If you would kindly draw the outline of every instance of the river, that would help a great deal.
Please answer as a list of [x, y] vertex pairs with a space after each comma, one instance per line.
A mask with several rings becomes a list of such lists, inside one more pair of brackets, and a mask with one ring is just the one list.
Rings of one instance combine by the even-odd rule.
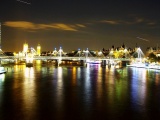
[[76, 67], [72, 66], [64, 67], [56, 67], [51, 64], [37, 64], [32, 67], [27, 67], [24, 65], [9, 65], [4, 68], [8, 71], [4, 74], [0, 74], [0, 120], [64, 120], [68, 119], [73, 120], [103, 120], [110, 119], [108, 120], [117, 119], [139, 120], [146, 119], [144, 120], [157, 119], [160, 115], [160, 70], [154, 70], [142, 68], [131, 68], [127, 67], [121, 68], [117, 68], [112, 66], [111, 68], [106, 67], [102, 67], [98, 65], [87, 65], [87, 67]]

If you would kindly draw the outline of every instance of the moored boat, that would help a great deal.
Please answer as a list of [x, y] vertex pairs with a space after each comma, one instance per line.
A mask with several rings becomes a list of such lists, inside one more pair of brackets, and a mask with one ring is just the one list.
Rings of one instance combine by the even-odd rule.
[[101, 61], [87, 61], [87, 63], [92, 64], [101, 64]]
[[160, 65], [158, 64], [150, 64], [146, 67], [149, 69], [155, 69], [160, 70]]
[[129, 65], [126, 66], [131, 67], [143, 68], [146, 68], [148, 65], [144, 63], [138, 62], [137, 63], [133, 63]]
[[0, 74], [6, 73], [5, 69], [3, 68], [5, 67], [0, 66]]

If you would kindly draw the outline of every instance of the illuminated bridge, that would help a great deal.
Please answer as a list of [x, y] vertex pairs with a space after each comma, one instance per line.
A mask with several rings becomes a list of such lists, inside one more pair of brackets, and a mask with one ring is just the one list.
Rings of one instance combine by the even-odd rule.
[[[88, 60], [86, 59], [91, 60], [100, 60], [98, 61], [105, 60], [113, 60], [118, 61], [116, 60], [123, 61], [131, 61], [131, 59], [129, 58], [114, 58], [110, 59], [112, 58], [102, 57], [66, 57], [52, 56], [33, 56], [33, 60], [61, 60], [59, 59], [64, 60]], [[0, 56], [0, 59], [2, 60], [6, 60], [13, 59], [11, 60], [19, 59], [23, 60], [28, 59], [24, 56]]]
[[86, 63], [99, 63], [104, 66], [108, 64], [116, 64], [121, 62], [122, 64], [124, 61], [125, 65], [126, 63], [131, 61], [131, 59], [125, 58], [120, 58], [116, 59], [114, 58], [112, 59], [104, 57], [66, 57], [50, 56], [34, 56], [31, 58], [30, 58], [23, 56], [4, 56], [2, 58], [2, 56], [0, 57], [1, 61], [5, 62], [9, 61], [7, 62], [13, 61], [11, 62], [24, 61], [26, 62], [27, 65], [27, 63], [32, 64], [34, 60], [49, 61], [54, 61], [54, 63], [58, 66], [63, 63], [64, 65], [68, 63], [66, 62], [72, 62], [76, 63], [75, 62], [82, 66], [86, 65]]
[[57, 53], [56, 49], [53, 53], [55, 54], [48, 56], [42, 56], [34, 55], [34, 53], [32, 53], [25, 55], [8, 56], [2, 55], [4, 56], [0, 56], [0, 59], [3, 60], [26, 60], [28, 58], [32, 58], [34, 60], [86, 60], [97, 61], [108, 60], [106, 61], [113, 59], [111, 60], [118, 61], [116, 60], [123, 61], [130, 61], [129, 57], [125, 58], [113, 58], [109, 56], [110, 57], [106, 57], [101, 53], [103, 52], [99, 52], [97, 56], [93, 57], [93, 54], [92, 56], [88, 49], [85, 51], [81, 51], [79, 50], [76, 54], [75, 56], [71, 57], [65, 56], [63, 53], [63, 51], [60, 47], [60, 49]]
[[34, 59], [35, 60], [48, 61], [53, 61], [56, 65], [63, 64], [68, 64], [70, 62], [76, 63], [82, 65], [86, 64], [87, 63], [101, 63], [101, 65], [112, 64], [116, 64], [121, 62], [122, 63], [126, 63], [131, 61], [131, 58], [126, 56], [128, 55], [126, 54], [125, 53], [125, 58], [113, 58], [111, 52], [109, 57], [108, 55], [107, 57], [102, 54], [102, 52], [99, 52], [94, 58], [93, 55], [89, 52], [88, 48], [86, 51], [78, 51], [75, 56], [71, 57], [69, 57], [63, 54], [63, 50], [60, 48], [61, 49], [57, 52], [55, 49], [54, 54], [53, 54], [49, 56], [41, 56], [35, 55], [32, 53], [27, 54], [25, 55], [9, 56], [0, 56], [1, 63], [3, 61], [8, 62], [6, 61], [13, 62], [18, 62], [23, 61], [27, 63], [33, 64]]

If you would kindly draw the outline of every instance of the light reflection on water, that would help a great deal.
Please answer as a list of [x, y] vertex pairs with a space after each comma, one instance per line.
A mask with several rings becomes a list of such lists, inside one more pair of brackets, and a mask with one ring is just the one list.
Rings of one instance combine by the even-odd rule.
[[133, 73], [131, 81], [131, 89], [132, 97], [133, 107], [138, 110], [143, 111], [145, 107], [146, 93], [147, 73], [146, 69], [141, 68], [139, 69], [134, 69], [132, 73]]
[[23, 65], [20, 65], [5, 67], [9, 71], [5, 74], [0, 74], [0, 119], [8, 119], [12, 116], [13, 119], [81, 119], [117, 119], [121, 118], [136, 119], [141, 119], [152, 118], [152, 115], [156, 116], [156, 113], [160, 113], [160, 71], [154, 70], [149, 70], [141, 68], [116, 68], [113, 66], [110, 68], [106, 67], [102, 67], [99, 65], [89, 65], [86, 67], [55, 67], [52, 65], [47, 65], [37, 64], [35, 67], [28, 68]]
[[35, 76], [34, 70], [31, 66], [31, 68], [26, 68], [24, 72], [24, 81], [22, 87], [22, 95], [23, 103], [25, 110], [25, 115], [29, 118], [33, 115], [36, 108], [35, 109], [36, 104], [35, 106], [36, 102], [36, 95]]
[[0, 82], [4, 82], [5, 78], [5, 74], [0, 74]]
[[5, 78], [5, 74], [0, 74], [0, 109], [2, 104], [2, 99], [1, 99], [3, 96], [3, 90], [4, 92], [3, 87], [3, 86]]
[[62, 109], [62, 105], [64, 104], [63, 101], [64, 103], [63, 92], [64, 92], [63, 89], [64, 91], [63, 86], [63, 76], [62, 78], [63, 71], [62, 67], [58, 67], [57, 70], [56, 69], [54, 75], [56, 75], [58, 76], [54, 79], [57, 80], [57, 86], [56, 84], [57, 89], [56, 87], [56, 93], [57, 91], [55, 98], [57, 102], [57, 107], [58, 109]]

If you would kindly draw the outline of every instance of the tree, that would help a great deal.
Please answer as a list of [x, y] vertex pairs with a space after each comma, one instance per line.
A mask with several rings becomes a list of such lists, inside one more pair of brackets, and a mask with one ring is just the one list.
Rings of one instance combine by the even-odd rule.
[[153, 53], [151, 53], [148, 55], [150, 62], [157, 62], [158, 61], [158, 57]]

